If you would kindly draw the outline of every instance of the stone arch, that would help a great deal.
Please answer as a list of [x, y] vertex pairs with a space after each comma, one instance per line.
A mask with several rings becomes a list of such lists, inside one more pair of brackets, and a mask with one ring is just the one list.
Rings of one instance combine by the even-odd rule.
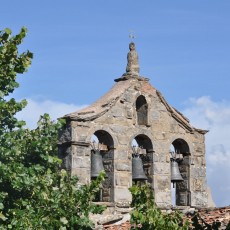
[[100, 144], [103, 144], [100, 150], [102, 157], [104, 169], [106, 173], [106, 177], [103, 183], [102, 189], [98, 195], [97, 201], [107, 202], [111, 202], [114, 201], [114, 140], [110, 133], [104, 130], [100, 129], [94, 131], [94, 134], [97, 138]]
[[134, 137], [134, 138], [138, 144], [140, 146], [144, 148], [145, 149], [147, 150], [145, 151], [151, 151], [153, 148], [152, 142], [151, 140], [147, 135], [143, 134], [139, 134]]
[[143, 134], [137, 134], [139, 135], [134, 135], [132, 140], [134, 139], [137, 143], [139, 147], [143, 148], [145, 154], [141, 155], [142, 160], [143, 164], [144, 171], [148, 179], [148, 182], [151, 183], [152, 183], [152, 179], [153, 161], [153, 145], [151, 140], [147, 135]]
[[188, 155], [190, 154], [190, 149], [188, 144], [185, 140], [181, 138], [179, 138], [175, 139], [172, 143], [172, 145], [173, 145], [176, 152], [185, 155], [183, 156]]
[[175, 195], [176, 197], [176, 206], [190, 206], [191, 202], [190, 180], [190, 163], [191, 159], [190, 155], [190, 149], [188, 143], [182, 138], [176, 138], [172, 143], [173, 146], [176, 153], [180, 154], [182, 156], [182, 160], [178, 162], [179, 170], [181, 175], [184, 180], [184, 181], [176, 183]]
[[140, 125], [148, 125], [148, 104], [146, 98], [142, 95], [141, 95], [137, 97], [136, 102], [136, 110], [137, 124]]
[[107, 148], [114, 148], [114, 141], [112, 137], [109, 133], [110, 132], [108, 132], [104, 130], [96, 130], [94, 133], [95, 137], [96, 135], [99, 141], [99, 143], [102, 143], [106, 145], [107, 146], [109, 147]]

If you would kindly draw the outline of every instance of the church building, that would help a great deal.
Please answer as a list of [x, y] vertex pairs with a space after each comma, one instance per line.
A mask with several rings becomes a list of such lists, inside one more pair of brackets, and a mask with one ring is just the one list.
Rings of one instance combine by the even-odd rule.
[[[120, 78], [115, 79], [115, 83], [110, 90], [93, 104], [79, 111], [68, 114], [63, 117], [66, 121], [66, 127], [60, 136], [59, 143], [59, 148], [64, 167], [73, 175], [77, 175], [80, 183], [87, 184], [97, 176], [102, 168], [107, 174], [97, 201], [107, 204], [107, 206], [128, 207], [132, 199], [129, 189], [133, 184], [149, 183], [154, 193], [156, 204], [163, 209], [167, 209], [173, 206], [171, 195], [172, 188], [175, 193], [175, 206], [182, 207], [193, 207], [204, 208], [208, 206], [208, 194], [206, 172], [205, 147], [205, 135], [208, 131], [193, 127], [185, 116], [170, 105], [159, 91], [149, 83], [149, 79], [140, 76], [139, 71], [138, 57], [134, 43], [130, 42], [129, 48], [126, 71]], [[92, 137], [97, 137], [98, 143], [92, 142]]]

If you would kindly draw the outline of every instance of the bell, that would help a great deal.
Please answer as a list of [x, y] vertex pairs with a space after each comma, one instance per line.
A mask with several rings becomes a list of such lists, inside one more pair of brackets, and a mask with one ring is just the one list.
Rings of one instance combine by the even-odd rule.
[[172, 159], [171, 164], [171, 182], [173, 183], [173, 187], [174, 187], [174, 183], [183, 181], [184, 180], [181, 175], [179, 170], [178, 163], [176, 160]]
[[132, 179], [136, 181], [141, 180], [147, 180], [147, 178], [144, 172], [143, 167], [142, 159], [139, 157], [133, 157], [132, 160]]
[[95, 178], [98, 177], [101, 171], [104, 170], [103, 162], [102, 159], [102, 155], [101, 155], [99, 150], [93, 150], [91, 154], [91, 178]]

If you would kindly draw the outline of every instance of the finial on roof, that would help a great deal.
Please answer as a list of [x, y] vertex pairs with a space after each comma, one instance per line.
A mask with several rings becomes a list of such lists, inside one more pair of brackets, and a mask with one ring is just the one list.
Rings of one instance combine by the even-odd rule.
[[132, 42], [129, 44], [129, 48], [130, 50], [127, 55], [127, 60], [126, 73], [123, 75], [128, 75], [139, 76], [139, 70], [140, 70], [138, 62], [138, 55], [135, 48], [135, 44], [136, 43]]
[[130, 79], [130, 78], [139, 80], [140, 81], [149, 81], [149, 79], [144, 77], [142, 77], [139, 75], [140, 69], [138, 61], [138, 55], [135, 48], [135, 44], [133, 41], [133, 40], [135, 37], [133, 31], [130, 31], [129, 38], [131, 39], [131, 43], [129, 45], [129, 50], [130, 50], [127, 55], [127, 62], [126, 71], [121, 77], [113, 80], [116, 82], [122, 81]]

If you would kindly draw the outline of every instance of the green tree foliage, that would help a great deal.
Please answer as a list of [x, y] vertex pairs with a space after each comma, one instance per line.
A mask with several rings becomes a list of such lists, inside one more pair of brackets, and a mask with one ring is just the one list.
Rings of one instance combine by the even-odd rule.
[[32, 130], [24, 128], [25, 122], [19, 121], [15, 118], [15, 114], [26, 106], [26, 100], [17, 103], [15, 99], [7, 99], [14, 89], [20, 85], [16, 81], [16, 76], [25, 72], [31, 63], [32, 53], [28, 51], [21, 54], [18, 53], [18, 46], [22, 43], [23, 39], [26, 35], [26, 28], [22, 28], [19, 34], [15, 36], [11, 36], [11, 32], [8, 28], [0, 32], [0, 229], [71, 229], [91, 229], [93, 225], [89, 218], [89, 213], [101, 213], [105, 207], [97, 206], [92, 202], [97, 192], [104, 177], [104, 172], [94, 181], [88, 185], [77, 186], [78, 179], [70, 176], [65, 170], [60, 170], [61, 160], [57, 157], [58, 153], [57, 145], [58, 131], [64, 126], [63, 121], [52, 122], [48, 114], [41, 116], [36, 129]]
[[[148, 184], [144, 184], [146, 185], [140, 186], [134, 185], [129, 189], [132, 195], [132, 201], [131, 205], [134, 209], [131, 213], [131, 219], [132, 229], [157, 230], [187, 230], [191, 229], [200, 230], [214, 230], [223, 229], [220, 222], [216, 221], [210, 224], [206, 223], [204, 219], [198, 214], [200, 213], [196, 213], [187, 221], [185, 215], [183, 218], [183, 214], [178, 211], [173, 212], [169, 214], [162, 212], [156, 205], [154, 200], [153, 193]], [[230, 221], [225, 229], [227, 230], [230, 229]]]
[[152, 191], [147, 184], [142, 186], [133, 185], [130, 189], [132, 196], [132, 201], [131, 205], [134, 209], [131, 214], [131, 219], [132, 229], [136, 229], [153, 230], [188, 230], [188, 222], [183, 224], [182, 214], [176, 211], [169, 214], [162, 212], [156, 205], [154, 199]]

